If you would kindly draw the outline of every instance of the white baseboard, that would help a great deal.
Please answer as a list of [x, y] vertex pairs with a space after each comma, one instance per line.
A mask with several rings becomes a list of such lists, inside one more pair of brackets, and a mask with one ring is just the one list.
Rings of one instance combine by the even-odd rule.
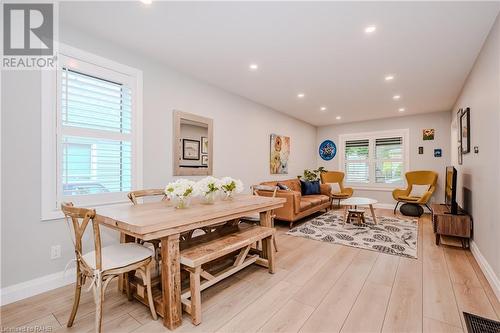
[[389, 209], [393, 210], [395, 206], [395, 204], [383, 203], [378, 203], [374, 205], [374, 208], [385, 209]]
[[470, 243], [470, 249], [473, 255], [480, 267], [485, 276], [493, 290], [498, 300], [500, 301], [500, 279], [496, 275], [494, 271], [487, 261], [481, 253], [476, 243], [472, 240]]
[[1, 306], [30, 297], [64, 286], [74, 283], [76, 278], [76, 271], [74, 267], [73, 269], [68, 269], [65, 274], [62, 271], [44, 276], [0, 289], [0, 306]]

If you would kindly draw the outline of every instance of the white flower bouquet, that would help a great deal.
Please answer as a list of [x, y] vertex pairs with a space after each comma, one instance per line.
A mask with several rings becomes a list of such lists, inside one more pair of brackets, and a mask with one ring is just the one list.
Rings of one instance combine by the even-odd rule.
[[185, 179], [178, 179], [177, 181], [168, 184], [165, 189], [165, 195], [174, 202], [176, 208], [185, 208], [189, 207], [191, 198], [194, 193], [194, 188], [195, 182]]
[[215, 202], [217, 194], [221, 189], [221, 181], [214, 177], [209, 176], [199, 181], [194, 185], [194, 189], [195, 195], [203, 197], [202, 198], [205, 204], [212, 204]]
[[230, 177], [225, 177], [220, 180], [221, 184], [221, 188], [222, 190], [225, 194], [225, 198], [227, 199], [231, 199], [235, 193], [241, 193], [243, 190], [243, 183], [238, 179], [234, 179]]

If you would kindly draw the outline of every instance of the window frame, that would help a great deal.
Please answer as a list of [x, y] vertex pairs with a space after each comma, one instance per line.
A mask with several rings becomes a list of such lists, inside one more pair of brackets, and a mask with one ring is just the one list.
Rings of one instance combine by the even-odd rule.
[[[51, 220], [63, 217], [60, 207], [61, 202], [70, 198], [62, 195], [62, 113], [60, 95], [61, 97], [61, 67], [68, 67], [84, 73], [126, 84], [130, 87], [132, 99], [132, 126], [130, 135], [132, 148], [132, 189], [142, 188], [143, 178], [143, 90], [142, 71], [96, 55], [64, 44], [59, 44], [58, 65], [56, 70], [47, 70], [41, 71], [41, 104], [42, 108], [41, 127], [41, 151], [42, 163], [41, 167], [42, 185], [41, 220]], [[124, 192], [112, 192], [78, 196], [71, 196], [71, 201], [78, 205], [85, 207], [94, 207], [121, 204], [129, 202]], [[93, 131], [82, 128], [74, 127], [75, 133], [79, 131], [86, 132]]]
[[382, 183], [376, 183], [376, 165], [377, 159], [375, 153], [375, 145], [376, 139], [392, 137], [402, 137], [403, 145], [403, 174], [410, 170], [410, 161], [409, 150], [410, 146], [409, 135], [409, 129], [395, 129], [397, 130], [378, 131], [357, 133], [341, 134], [339, 136], [339, 170], [345, 173], [345, 145], [346, 141], [357, 140], [364, 140], [368, 139], [369, 143], [369, 154], [368, 158], [369, 170], [369, 182], [365, 183], [357, 183], [345, 181], [345, 184], [359, 190], [369, 190], [390, 191], [405, 184], [404, 176], [401, 183], [388, 184]]

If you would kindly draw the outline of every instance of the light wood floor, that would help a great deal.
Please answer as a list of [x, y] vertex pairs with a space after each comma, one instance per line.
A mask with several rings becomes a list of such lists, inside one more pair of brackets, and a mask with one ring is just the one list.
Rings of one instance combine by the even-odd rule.
[[[467, 332], [460, 312], [465, 311], [498, 320], [500, 316], [500, 305], [470, 252], [450, 246], [435, 246], [430, 219], [427, 215], [420, 219], [418, 260], [410, 259], [285, 235], [287, 227], [278, 225], [278, 239], [279, 251], [277, 255], [278, 271], [270, 276], [264, 268], [251, 267], [203, 292], [203, 322], [194, 328], [187, 315], [177, 332], [387, 332]], [[2, 328], [25, 326], [51, 327], [56, 332], [79, 332], [92, 331], [94, 327], [94, 306], [91, 292], [83, 293], [80, 306], [73, 329], [64, 327], [72, 306], [73, 286], [67, 286], [0, 308]], [[160, 320], [153, 322], [147, 308], [118, 294], [115, 284], [106, 291], [103, 332], [165, 332]], [[393, 212], [379, 210], [377, 214], [388, 216]]]

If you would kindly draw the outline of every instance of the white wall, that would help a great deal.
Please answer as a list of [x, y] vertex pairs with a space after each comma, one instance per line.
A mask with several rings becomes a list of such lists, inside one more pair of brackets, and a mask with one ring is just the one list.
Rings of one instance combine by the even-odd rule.
[[[439, 176], [437, 189], [431, 201], [440, 202], [444, 200], [443, 184], [445, 167], [450, 164], [450, 144], [449, 140], [450, 132], [450, 116], [449, 112], [437, 112], [435, 113], [421, 114], [413, 116], [397, 116], [393, 118], [359, 122], [320, 127], [318, 128], [316, 146], [316, 150], [322, 141], [329, 139], [336, 143], [338, 150], [339, 140], [339, 135], [344, 134], [369, 132], [402, 129], [409, 129], [410, 153], [410, 170], [432, 170], [438, 172]], [[391, 194], [392, 189], [386, 190], [355, 190], [354, 195], [370, 197], [377, 199], [380, 203], [387, 204], [395, 204]], [[318, 154], [317, 161], [317, 165], [326, 167], [329, 170], [339, 170], [339, 159], [338, 155], [330, 161], [323, 161]], [[422, 136], [422, 130], [428, 128], [435, 128], [435, 139], [432, 141], [423, 141]], [[434, 157], [434, 148], [442, 148], [442, 157], [438, 158]], [[424, 154], [419, 156], [418, 152], [418, 146], [424, 146]]]
[[[214, 118], [214, 175], [240, 177], [246, 186], [278, 177], [269, 173], [269, 149], [271, 132], [291, 136], [291, 151], [288, 174], [279, 178], [295, 177], [305, 168], [313, 168], [316, 163], [315, 152], [316, 128], [310, 125], [182, 74], [142, 56], [134, 50], [126, 50], [107, 41], [96, 39], [65, 26], [60, 26], [60, 36], [64, 43], [142, 70], [144, 87], [144, 187], [162, 187], [172, 179], [172, 110], [176, 109]], [[2, 73], [2, 112], [1, 135], [2, 171], [1, 280], [1, 288], [63, 270], [66, 263], [74, 257], [72, 245], [62, 220], [40, 222], [41, 203], [40, 148], [41, 129], [40, 124], [40, 73], [35, 71], [11, 71]], [[50, 248], [53, 244], [62, 244], [62, 259], [49, 260]]]
[[[458, 190], [457, 197], [460, 205], [465, 207], [474, 218], [474, 242], [495, 273], [497, 284], [500, 277], [500, 223], [497, 206], [500, 202], [500, 77], [500, 15], [496, 21], [468, 77], [461, 93], [451, 113], [452, 121], [451, 143], [452, 147], [452, 163], [456, 166], [458, 173]], [[456, 113], [458, 108], [470, 107], [470, 117], [471, 153], [463, 155], [463, 165], [458, 165], [457, 156], [457, 128]], [[475, 154], [473, 150], [474, 145], [479, 147], [479, 153]], [[470, 199], [463, 200], [465, 193], [470, 193]]]

